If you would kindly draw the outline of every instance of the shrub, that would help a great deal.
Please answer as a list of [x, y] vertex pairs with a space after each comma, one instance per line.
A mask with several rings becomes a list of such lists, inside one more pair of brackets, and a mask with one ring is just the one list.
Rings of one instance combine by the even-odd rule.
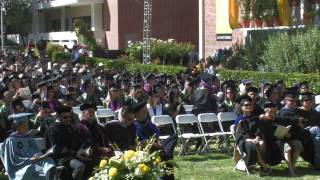
[[60, 52], [53, 52], [52, 57], [53, 64], [54, 63], [60, 63], [64, 62], [71, 61], [71, 55], [70, 53]]
[[93, 33], [86, 22], [80, 19], [76, 19], [73, 24], [73, 28], [76, 33], [77, 37], [79, 38], [80, 42], [88, 46], [90, 50], [94, 51], [97, 47], [98, 46]]
[[51, 58], [53, 57], [53, 53], [58, 52], [64, 52], [64, 48], [60, 45], [52, 43], [48, 43], [47, 47], [46, 48], [46, 53], [50, 59]]
[[267, 80], [271, 82], [275, 82], [277, 80], [283, 79], [288, 87], [292, 86], [300, 82], [306, 81], [309, 82], [310, 90], [314, 93], [320, 94], [320, 75], [315, 73], [313, 74], [288, 73], [276, 73], [268, 72], [270, 73], [265, 72], [251, 71], [245, 71], [229, 70], [223, 69], [218, 72], [221, 76], [220, 80], [227, 80], [231, 79], [236, 81], [239, 82], [244, 79], [251, 79], [254, 83], [255, 86], [259, 86], [260, 84], [263, 80]]
[[305, 73], [316, 72], [320, 72], [320, 28], [308, 28], [297, 31], [295, 34], [283, 33], [275, 36], [271, 36], [266, 43], [266, 49], [262, 57], [264, 62], [263, 70], [267, 71], [280, 72], [296, 72]]
[[[161, 64], [173, 64], [177, 65], [182, 64], [184, 59], [188, 54], [190, 52], [194, 49], [195, 49], [195, 46], [189, 43], [181, 43], [177, 42], [173, 39], [169, 39], [166, 41], [154, 39], [152, 39], [150, 44], [151, 46], [151, 62], [154, 62], [159, 63], [159, 59]], [[125, 50], [128, 55], [130, 60], [130, 62], [134, 63], [138, 62], [142, 62], [143, 56], [143, 42], [131, 42], [133, 43], [129, 43], [129, 47]]]

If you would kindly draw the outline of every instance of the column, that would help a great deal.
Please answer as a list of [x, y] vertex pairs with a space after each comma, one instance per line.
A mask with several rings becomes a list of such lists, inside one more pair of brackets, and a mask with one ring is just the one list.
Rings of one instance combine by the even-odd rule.
[[102, 28], [103, 24], [103, 9], [102, 5], [104, 4], [100, 4], [96, 3], [98, 4], [91, 4], [91, 30], [94, 31], [102, 31], [103, 27]]
[[38, 6], [36, 1], [33, 1], [32, 4], [32, 11], [33, 9], [32, 16], [32, 33], [34, 34], [39, 32], [39, 25], [38, 20], [39, 16], [38, 18], [39, 15], [38, 10]]
[[61, 25], [61, 31], [66, 31], [66, 7], [62, 7], [61, 10], [61, 15], [60, 19]]

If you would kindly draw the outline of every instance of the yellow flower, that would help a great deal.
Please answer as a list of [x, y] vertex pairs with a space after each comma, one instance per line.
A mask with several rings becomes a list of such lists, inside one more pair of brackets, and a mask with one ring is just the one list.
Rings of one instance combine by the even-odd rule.
[[156, 164], [159, 164], [161, 162], [161, 158], [158, 156], [155, 160]]
[[127, 151], [126, 151], [124, 155], [124, 158], [126, 161], [129, 160], [136, 155], [135, 151], [131, 150]]
[[104, 169], [108, 163], [108, 161], [104, 159], [100, 161], [99, 167], [100, 169]]
[[138, 167], [140, 172], [143, 172], [145, 174], [149, 172], [150, 170], [150, 168], [144, 164], [139, 164]]
[[91, 177], [87, 180], [94, 180], [94, 177]]
[[118, 172], [118, 169], [113, 167], [111, 167], [109, 171], [109, 174], [107, 174], [111, 177], [113, 177], [117, 176]]

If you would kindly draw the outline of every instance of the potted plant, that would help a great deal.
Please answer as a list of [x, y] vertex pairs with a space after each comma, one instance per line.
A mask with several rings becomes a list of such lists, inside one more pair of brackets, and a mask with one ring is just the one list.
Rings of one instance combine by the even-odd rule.
[[272, 27], [273, 25], [273, 16], [274, 12], [273, 7], [274, 0], [263, 0], [264, 2], [264, 10], [262, 18], [263, 22], [262, 23], [262, 27]]
[[305, 1], [305, 13], [303, 15], [303, 22], [305, 25], [309, 25], [313, 23], [313, 20], [316, 14], [316, 13], [311, 2], [309, 1]]
[[252, 5], [252, 20], [253, 26], [257, 28], [257, 27], [261, 27], [262, 25], [262, 18], [263, 14], [265, 11], [265, 9], [264, 4], [265, 4], [263, 0], [252, 0], [251, 7]]
[[249, 28], [250, 26], [250, 18], [251, 4], [251, 0], [240, 0], [241, 14], [241, 18], [240, 23], [243, 29], [244, 28]]

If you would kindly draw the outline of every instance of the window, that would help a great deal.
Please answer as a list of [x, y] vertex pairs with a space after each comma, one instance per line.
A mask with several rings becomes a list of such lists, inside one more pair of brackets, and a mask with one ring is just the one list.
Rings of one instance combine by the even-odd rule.
[[52, 20], [51, 23], [51, 31], [53, 32], [57, 32], [61, 31], [61, 24], [60, 19], [56, 19], [58, 20]]
[[79, 19], [84, 21], [87, 25], [88, 29], [91, 29], [91, 16], [85, 16], [83, 17], [78, 17], [72, 18], [72, 27], [73, 29], [73, 24], [76, 19]]

